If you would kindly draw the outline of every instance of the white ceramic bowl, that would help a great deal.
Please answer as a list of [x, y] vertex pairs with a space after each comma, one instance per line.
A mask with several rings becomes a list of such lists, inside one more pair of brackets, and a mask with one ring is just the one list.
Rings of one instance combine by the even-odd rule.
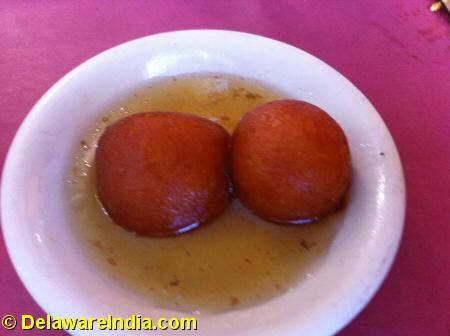
[[[311, 55], [291, 46], [264, 37], [229, 31], [194, 30], [159, 34], [132, 41], [109, 50], [89, 60], [72, 71], [55, 84], [34, 107], [21, 126], [10, 149], [4, 169], [1, 207], [4, 236], [11, 259], [26, 288], [47, 313], [57, 316], [127, 316], [134, 314], [156, 318], [182, 316], [180, 312], [168, 311], [133, 301], [126, 292], [106, 282], [103, 276], [82, 254], [68, 224], [67, 202], [63, 190], [72, 155], [81, 135], [89, 129], [108, 105], [123, 93], [154, 77], [206, 71], [241, 75], [267, 82], [299, 99], [309, 101], [321, 107], [333, 116], [344, 129], [350, 143], [354, 172], [351, 199], [329, 252], [311, 272], [311, 277], [299, 283], [296, 289], [257, 306], [199, 318], [197, 332], [182, 332], [187, 335], [327, 335], [335, 333], [352, 319], [367, 303], [381, 284], [392, 263], [401, 237], [405, 208], [405, 191], [401, 164], [393, 140], [379, 115], [363, 94], [346, 79], [332, 68]], [[103, 330], [99, 335], [109, 334]], [[175, 332], [166, 331], [167, 336]]]

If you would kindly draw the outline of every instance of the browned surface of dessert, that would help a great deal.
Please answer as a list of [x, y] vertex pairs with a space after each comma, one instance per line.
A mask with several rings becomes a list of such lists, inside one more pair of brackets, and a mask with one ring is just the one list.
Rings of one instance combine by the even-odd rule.
[[99, 197], [108, 213], [116, 223], [128, 230], [147, 236], [168, 236], [188, 231], [213, 220], [225, 210], [231, 200], [230, 191], [231, 186], [228, 175], [228, 159], [229, 135], [223, 127], [207, 119], [183, 113], [167, 112], [149, 112], [135, 114], [122, 119], [108, 127], [100, 139], [96, 153], [97, 188]]
[[325, 112], [319, 108], [306, 102], [291, 100], [280, 100], [260, 106], [244, 116], [237, 126], [232, 137], [232, 172], [236, 193], [241, 202], [259, 216], [270, 221], [280, 223], [299, 223], [316, 220], [334, 211], [342, 200], [348, 188], [351, 175], [350, 153], [345, 134], [339, 125]]

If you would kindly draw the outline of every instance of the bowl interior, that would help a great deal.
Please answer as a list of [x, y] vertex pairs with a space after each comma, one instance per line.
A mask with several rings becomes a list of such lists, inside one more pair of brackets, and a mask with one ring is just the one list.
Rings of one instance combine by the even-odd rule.
[[330, 67], [307, 53], [282, 43], [258, 36], [228, 31], [183, 31], [156, 35], [129, 42], [98, 55], [75, 69], [54, 85], [36, 105], [23, 123], [11, 147], [4, 170], [2, 192], [2, 218], [5, 240], [15, 268], [27, 288], [39, 304], [53, 316], [128, 316], [134, 313], [155, 318], [185, 316], [182, 312], [162, 310], [132, 298], [127, 291], [114, 285], [85, 257], [68, 224], [68, 210], [64, 186], [75, 149], [79, 144], [80, 135], [86, 132], [116, 98], [155, 77], [202, 72], [216, 72], [238, 75], [263, 81], [290, 94], [294, 98], [308, 101], [321, 107], [340, 123], [348, 137], [353, 161], [353, 177], [350, 201], [329, 251], [311, 271], [308, 279], [301, 281], [295, 289], [260, 305], [220, 314], [199, 317], [199, 329], [202, 335], [253, 335], [257, 333], [263, 335], [331, 334], [337, 331], [359, 312], [380, 285], [392, 262], [401, 236], [405, 204], [403, 175], [397, 151], [388, 130], [371, 104], [350, 82]]

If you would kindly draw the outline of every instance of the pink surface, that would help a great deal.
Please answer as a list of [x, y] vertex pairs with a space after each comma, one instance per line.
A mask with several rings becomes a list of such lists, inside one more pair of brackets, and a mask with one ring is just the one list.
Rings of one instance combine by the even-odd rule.
[[[360, 315], [342, 331], [340, 335], [435, 335], [450, 335], [450, 47], [450, 18], [446, 13], [435, 14], [428, 11], [429, 1], [417, 0], [375, 1], [321, 1], [315, 0], [261, 1], [26, 1], [2, 0], [0, 6], [0, 163], [3, 167], [7, 149], [20, 123], [36, 101], [54, 82], [74, 67], [97, 53], [128, 40], [164, 31], [198, 28], [212, 28], [236, 30], [260, 34], [286, 42], [314, 54], [341, 72], [367, 95], [386, 122], [396, 142], [404, 165], [408, 194], [408, 206], [404, 237], [395, 263], [380, 291]], [[31, 314], [39, 316], [45, 315], [22, 286], [9, 259], [2, 239], [0, 245], [0, 317], [6, 314]], [[58, 335], [58, 332], [6, 332], [1, 329], [0, 334]]]

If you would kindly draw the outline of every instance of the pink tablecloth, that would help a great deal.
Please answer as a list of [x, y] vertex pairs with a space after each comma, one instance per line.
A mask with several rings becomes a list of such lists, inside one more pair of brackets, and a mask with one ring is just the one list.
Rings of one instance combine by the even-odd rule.
[[[9, 144], [22, 120], [39, 97], [58, 79], [75, 66], [101, 51], [128, 40], [163, 31], [197, 28], [216, 28], [244, 31], [263, 35], [289, 43], [316, 55], [345, 75], [369, 97], [386, 122], [398, 146], [405, 170], [408, 194], [408, 207], [404, 237], [396, 260], [390, 273], [378, 294], [362, 313], [342, 331], [340, 335], [421, 335], [446, 336], [450, 334], [450, 28], [450, 17], [445, 13], [431, 13], [428, 9], [430, 2], [425, 0], [365, 1], [322, 1], [318, 0], [180, 1], [165, 0], [151, 1], [28, 1], [2, 0], [0, 6], [0, 163], [2, 167]], [[26, 313], [40, 316], [44, 314], [23, 287], [13, 269], [1, 239], [0, 244], [0, 315]], [[56, 332], [29, 332], [36, 334], [61, 334]], [[23, 333], [16, 331], [7, 334], [18, 335]]]

